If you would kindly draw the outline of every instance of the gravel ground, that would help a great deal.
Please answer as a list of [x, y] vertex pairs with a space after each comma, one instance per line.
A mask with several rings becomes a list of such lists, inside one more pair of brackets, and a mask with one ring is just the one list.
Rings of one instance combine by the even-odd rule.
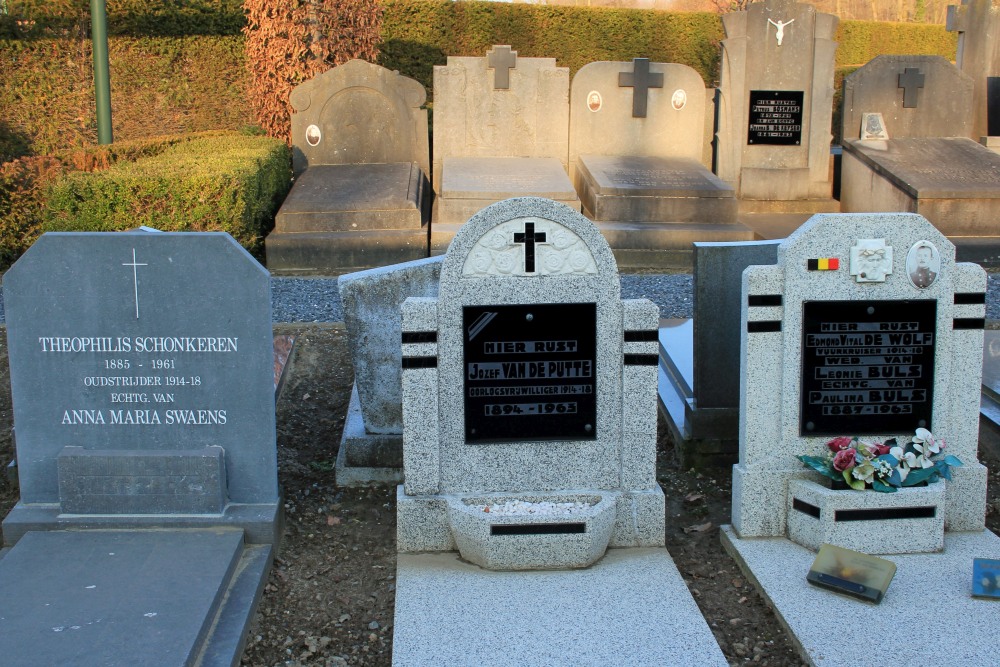
[[[328, 277], [302, 278], [272, 277], [272, 318], [275, 323], [330, 323], [343, 321], [343, 313], [337, 286], [337, 279]], [[661, 318], [690, 318], [692, 314], [692, 276], [688, 274], [642, 274], [621, 276], [623, 298], [648, 298], [659, 305]], [[990, 320], [1000, 320], [1000, 274], [990, 274], [988, 282], [987, 307], [986, 317]], [[0, 295], [0, 322], [4, 322], [2, 299]]]

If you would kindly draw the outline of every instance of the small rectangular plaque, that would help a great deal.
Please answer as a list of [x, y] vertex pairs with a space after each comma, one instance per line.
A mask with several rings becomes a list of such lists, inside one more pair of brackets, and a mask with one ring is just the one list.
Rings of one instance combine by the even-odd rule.
[[468, 443], [519, 440], [579, 440], [596, 438], [596, 303], [546, 304], [464, 307], [464, 380], [465, 436]]
[[982, 559], [978, 558], [973, 560], [973, 576], [972, 595], [975, 597], [996, 599], [1000, 599], [1000, 560], [992, 559]]
[[748, 145], [800, 145], [802, 133], [804, 91], [752, 91], [750, 92], [749, 109]]
[[800, 435], [880, 434], [911, 431], [918, 427], [932, 429], [932, 417], [937, 300], [913, 300], [909, 301], [819, 301], [803, 303], [803, 322]]
[[881, 601], [896, 572], [896, 565], [891, 561], [829, 544], [822, 544], [807, 576], [807, 581], [812, 584], [839, 593], [877, 604]]

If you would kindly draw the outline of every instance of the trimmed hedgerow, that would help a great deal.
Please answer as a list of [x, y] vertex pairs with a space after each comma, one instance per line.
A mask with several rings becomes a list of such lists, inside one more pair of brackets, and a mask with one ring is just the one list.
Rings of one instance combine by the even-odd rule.
[[226, 134], [193, 138], [168, 146], [158, 154], [131, 162], [117, 162], [107, 169], [90, 173], [72, 172], [52, 185], [46, 198], [44, 230], [49, 231], [119, 231], [144, 225], [166, 231], [226, 231], [251, 252], [258, 252], [278, 204], [290, 188], [290, 151], [283, 142], [266, 137]]

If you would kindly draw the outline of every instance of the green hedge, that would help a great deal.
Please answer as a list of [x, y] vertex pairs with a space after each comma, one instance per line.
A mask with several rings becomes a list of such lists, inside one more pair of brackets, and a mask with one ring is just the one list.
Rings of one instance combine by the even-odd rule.
[[836, 56], [836, 67], [864, 65], [878, 55], [887, 54], [941, 55], [951, 61], [955, 61], [957, 49], [957, 32], [947, 32], [944, 26], [923, 24], [856, 21], [840, 21], [837, 37], [838, 45]]
[[671, 12], [629, 9], [535, 5], [488, 2], [452, 2], [448, 0], [387, 0], [385, 7], [380, 64], [418, 80], [431, 91], [433, 66], [446, 64], [446, 56], [481, 56], [493, 44], [509, 44], [523, 57], [554, 57], [559, 65], [570, 68], [572, 74], [586, 63], [604, 60], [630, 60], [636, 57], [648, 57], [655, 61], [684, 63], [694, 67], [709, 83], [717, 78], [721, 24], [717, 15], [703, 12]]
[[130, 162], [118, 162], [106, 170], [89, 173], [70, 173], [52, 185], [46, 198], [45, 231], [118, 231], [144, 225], [166, 231], [226, 231], [252, 252], [258, 252], [278, 204], [282, 201], [290, 186], [290, 151], [283, 142], [259, 136], [229, 134], [200, 137], [168, 146], [157, 155]]
[[[156, 36], [239, 35], [246, 23], [241, 0], [106, 0], [108, 31], [110, 35], [142, 37]], [[8, 16], [0, 16], [0, 38], [29, 38], [58, 35], [68, 32], [90, 31], [90, 0], [7, 0]]]

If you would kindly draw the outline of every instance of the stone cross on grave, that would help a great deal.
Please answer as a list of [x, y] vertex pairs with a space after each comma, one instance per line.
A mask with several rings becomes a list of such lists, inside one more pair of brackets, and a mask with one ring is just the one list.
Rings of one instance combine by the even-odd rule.
[[911, 68], [907, 67], [904, 71], [898, 78], [898, 87], [904, 89], [903, 108], [917, 108], [918, 104], [918, 97], [919, 89], [924, 86], [925, 76], [918, 68]]
[[522, 243], [525, 244], [525, 273], [535, 273], [535, 244], [546, 242], [546, 232], [535, 232], [535, 227], [534, 223], [527, 222], [525, 226], [524, 232], [514, 232], [514, 243], [518, 244]]
[[619, 72], [619, 87], [633, 87], [633, 103], [632, 118], [646, 118], [647, 112], [648, 88], [663, 88], [663, 73], [650, 73], [649, 68], [650, 62], [649, 58], [633, 58], [633, 72]]
[[494, 46], [487, 54], [487, 59], [488, 67], [494, 69], [494, 89], [501, 89], [505, 90], [509, 89], [510, 75], [510, 70], [516, 68], [517, 55], [517, 51], [512, 51], [510, 46]]

